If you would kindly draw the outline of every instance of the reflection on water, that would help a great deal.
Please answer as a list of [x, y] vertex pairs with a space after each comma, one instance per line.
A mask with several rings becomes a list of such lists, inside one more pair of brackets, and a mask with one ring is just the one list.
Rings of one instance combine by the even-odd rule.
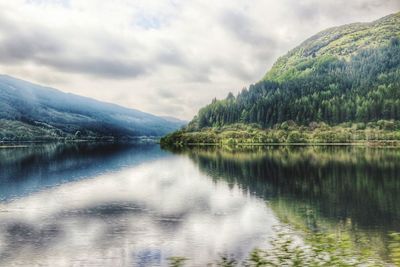
[[203, 266], [219, 257], [221, 253], [233, 254], [237, 259], [243, 259], [253, 247], [267, 247], [266, 240], [273, 235], [272, 227], [279, 223], [275, 216], [262, 199], [243, 192], [238, 186], [223, 181], [216, 183], [201, 171], [196, 164], [184, 155], [175, 155], [161, 150], [156, 146], [93, 146], [89, 145], [69, 146], [50, 145], [27, 148], [6, 149], [0, 151], [1, 176], [0, 229], [0, 266], [16, 265], [27, 266], [162, 266], [167, 265], [167, 257], [182, 256], [189, 258], [188, 264], [192, 266]]
[[232, 152], [210, 148], [206, 149], [194, 149], [182, 152], [195, 162], [203, 172], [211, 177], [216, 181], [225, 181], [232, 185], [239, 185], [242, 190], [250, 192], [268, 201], [269, 205], [281, 220], [312, 231], [328, 230], [335, 231], [339, 229], [350, 232], [357, 243], [362, 239], [367, 239], [372, 249], [385, 257], [391, 253], [389, 244], [393, 241], [390, 237], [390, 233], [400, 231], [400, 149], [394, 149], [353, 147], [312, 147], [268, 147], [247, 149], [248, 151]]
[[94, 176], [111, 171], [115, 171], [128, 166], [133, 166], [146, 161], [167, 155], [167, 152], [162, 151], [153, 145], [112, 144], [88, 144], [55, 144], [31, 146], [15, 148], [0, 148], [0, 200], [5, 200], [39, 190], [46, 187]]
[[398, 235], [390, 233], [400, 231], [400, 149], [350, 147], [267, 147], [249, 148], [234, 152], [213, 148], [195, 148], [174, 153], [161, 150], [155, 145], [53, 145], [0, 149], [0, 265], [45, 266], [165, 266], [171, 256], [188, 257], [188, 266], [203, 266], [216, 260], [222, 254], [233, 254], [237, 260], [244, 259], [254, 247], [268, 247], [267, 241], [274, 236], [273, 226], [285, 223], [306, 231], [344, 231], [351, 236], [356, 244], [366, 240], [372, 250], [390, 260], [396, 260], [397, 250], [392, 249], [400, 247]]

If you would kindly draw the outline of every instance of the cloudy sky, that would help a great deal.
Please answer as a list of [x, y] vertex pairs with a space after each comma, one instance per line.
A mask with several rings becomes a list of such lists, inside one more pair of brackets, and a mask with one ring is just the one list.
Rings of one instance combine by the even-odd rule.
[[0, 0], [0, 73], [6, 74], [74, 93], [99, 99], [159, 115], [167, 115], [189, 120], [200, 107], [210, 102], [213, 97], [222, 98], [230, 91], [237, 92], [242, 88], [260, 79], [277, 58], [313, 34], [328, 27], [359, 21], [370, 21], [400, 10], [400, 0], [205, 0], [28, 0]]

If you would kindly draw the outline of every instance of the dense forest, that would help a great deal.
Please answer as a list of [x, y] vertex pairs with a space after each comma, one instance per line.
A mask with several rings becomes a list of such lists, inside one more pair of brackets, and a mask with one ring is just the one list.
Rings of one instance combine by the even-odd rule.
[[231, 92], [224, 100], [213, 99], [211, 103], [200, 110], [187, 127], [164, 138], [160, 142], [167, 144], [223, 143], [346, 143], [380, 141], [400, 141], [400, 12], [369, 23], [356, 23], [327, 29], [311, 37], [279, 59], [260, 81], [241, 90], [236, 96]]
[[389, 44], [383, 47], [365, 50], [347, 60], [335, 58], [331, 56], [315, 57], [306, 60], [296, 68], [303, 74], [293, 77], [288, 77], [284, 82], [264, 80], [243, 90], [236, 97], [231, 93], [223, 100], [215, 100], [209, 105], [201, 109], [189, 126], [193, 129], [200, 129], [206, 127], [221, 126], [236, 123], [255, 123], [267, 128], [286, 121], [292, 120], [300, 124], [307, 125], [312, 122], [323, 122], [333, 125], [345, 122], [358, 122], [363, 123], [385, 119], [390, 120], [400, 120], [400, 39], [392, 38]]

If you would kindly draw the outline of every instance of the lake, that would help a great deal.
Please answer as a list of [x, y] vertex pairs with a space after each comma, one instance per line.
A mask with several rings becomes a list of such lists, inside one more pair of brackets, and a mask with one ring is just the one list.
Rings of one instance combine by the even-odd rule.
[[294, 146], [244, 147], [234, 150], [211, 147], [186, 149], [175, 151], [162, 150], [158, 145], [104, 144], [51, 144], [0, 149], [0, 266], [166, 266], [170, 257], [186, 257], [188, 266], [204, 266], [226, 255], [242, 262], [254, 248], [268, 248], [270, 239], [276, 237], [276, 227], [289, 227], [301, 232], [340, 232], [348, 234], [354, 243], [366, 244], [374, 253], [387, 260], [391, 259], [391, 233], [400, 231], [400, 149], [341, 146]]

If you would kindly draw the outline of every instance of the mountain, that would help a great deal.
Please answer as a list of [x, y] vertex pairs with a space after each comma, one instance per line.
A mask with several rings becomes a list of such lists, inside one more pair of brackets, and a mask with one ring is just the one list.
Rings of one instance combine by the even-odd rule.
[[265, 75], [264, 80], [274, 80], [283, 81], [300, 75], [305, 71], [315, 66], [312, 65], [318, 62], [315, 58], [333, 58], [347, 60], [363, 51], [374, 51], [376, 48], [387, 45], [391, 39], [400, 37], [400, 12], [395, 14], [387, 16], [370, 23], [357, 23], [331, 28], [323, 31], [311, 37], [285, 55], [279, 58], [270, 71]]
[[142, 136], [162, 136], [181, 127], [185, 124], [180, 121], [172, 121], [133, 109], [123, 107], [68, 93], [64, 93], [53, 88], [45, 87], [4, 75], [0, 75], [0, 140], [27, 140], [71, 138], [130, 138]]
[[159, 116], [169, 122], [175, 123], [180, 125], [183, 126], [189, 123], [187, 122], [189, 121], [182, 120], [174, 117], [168, 116]]
[[198, 128], [217, 126], [240, 122], [249, 123], [257, 123], [264, 127], [271, 127], [277, 123], [292, 120], [301, 124], [307, 124], [314, 121], [322, 121], [332, 124], [351, 121], [363, 122], [374, 121], [381, 119], [400, 119], [400, 40], [400, 12], [383, 18], [371, 23], [359, 23], [347, 25], [326, 30], [310, 38], [278, 60], [260, 82], [250, 86], [248, 90], [244, 90], [236, 97], [231, 94], [224, 100], [215, 101], [201, 110], [192, 124], [197, 123]]
[[302, 126], [318, 125], [322, 123], [331, 126], [347, 123], [367, 124], [384, 120], [394, 124], [393, 128], [400, 128], [400, 53], [400, 12], [385, 17], [370, 23], [356, 23], [328, 29], [313, 36], [280, 58], [259, 82], [244, 89], [235, 97], [231, 92], [225, 99], [219, 100], [214, 99], [212, 103], [201, 109], [187, 127], [185, 131], [200, 131], [209, 127], [225, 127], [239, 123], [247, 125], [252, 124], [265, 129], [272, 128], [278, 128], [283, 124]]

